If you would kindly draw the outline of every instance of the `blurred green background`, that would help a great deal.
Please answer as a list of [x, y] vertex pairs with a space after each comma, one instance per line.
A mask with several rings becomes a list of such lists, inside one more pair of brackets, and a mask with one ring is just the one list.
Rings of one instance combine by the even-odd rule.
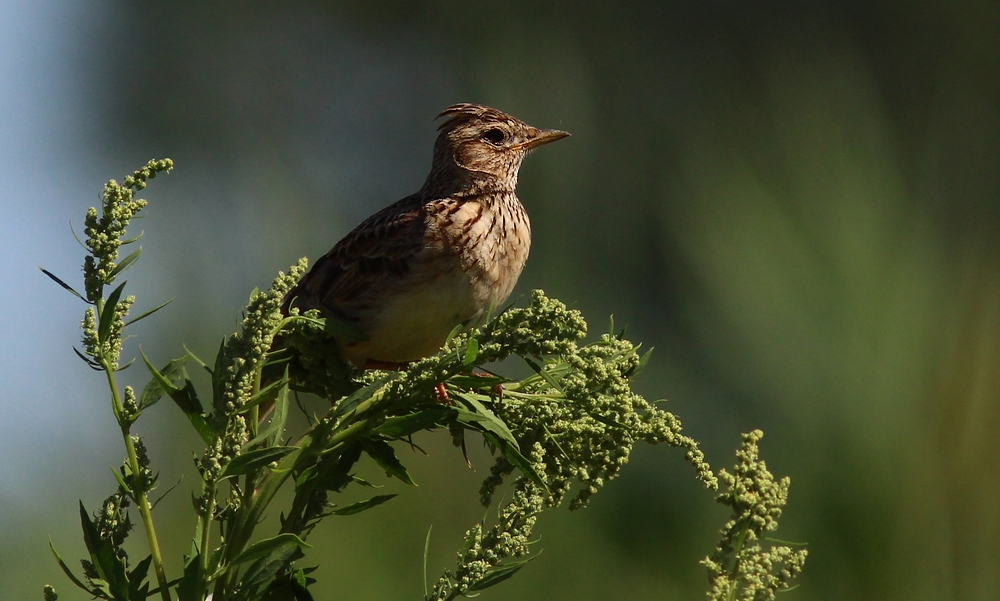
[[[741, 431], [764, 428], [763, 453], [775, 474], [792, 476], [791, 500], [776, 537], [810, 543], [802, 585], [784, 599], [959, 600], [1000, 599], [1000, 454], [996, 453], [1000, 367], [1000, 3], [989, 0], [947, 2], [546, 2], [514, 0], [506, 2], [83, 3], [0, 2], [0, 191], [3, 289], [0, 293], [0, 405], [6, 421], [0, 450], [0, 599], [39, 599], [42, 584], [54, 583], [64, 599], [79, 599], [47, 553], [48, 535], [71, 563], [83, 554], [75, 500], [94, 508], [114, 485], [107, 468], [124, 454], [99, 379], [72, 356], [83, 305], [40, 276], [38, 263], [75, 282], [82, 254], [70, 235], [108, 177], [119, 178], [154, 157], [172, 157], [178, 168], [149, 187], [143, 261], [128, 277], [140, 311], [173, 296], [172, 306], [132, 331], [156, 364], [183, 353], [182, 344], [207, 357], [234, 328], [248, 293], [305, 254], [315, 259], [365, 216], [420, 187], [429, 165], [437, 111], [454, 102], [480, 102], [505, 110], [536, 126], [566, 129], [574, 136], [527, 158], [518, 191], [532, 219], [535, 244], [515, 296], [538, 287], [582, 310], [597, 333], [611, 314], [655, 355], [636, 385], [648, 398], [665, 398], [717, 468], [729, 465]], [[726, 514], [696, 482], [677, 451], [639, 446], [625, 472], [582, 511], [545, 513], [539, 524], [541, 557], [484, 599], [700, 599], [707, 584], [698, 560], [710, 552]], [[483, 516], [475, 493], [490, 461], [477, 448], [470, 472], [444, 436], [423, 436], [430, 457], [401, 452], [420, 487], [386, 486], [404, 496], [358, 517], [332, 519], [316, 532], [309, 560], [320, 564], [317, 599], [419, 599], [423, 540], [432, 523], [429, 576], [451, 567], [464, 530]], [[158, 511], [171, 573], [176, 574], [193, 525], [188, 492], [196, 482], [189, 457], [198, 446], [175, 409], [164, 402], [139, 422], [165, 487], [187, 475]], [[134, 368], [125, 380], [141, 386], [147, 378]]]

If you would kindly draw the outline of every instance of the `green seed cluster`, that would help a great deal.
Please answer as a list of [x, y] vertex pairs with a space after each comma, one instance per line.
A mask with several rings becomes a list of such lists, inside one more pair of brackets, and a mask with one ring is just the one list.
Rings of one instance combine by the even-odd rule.
[[284, 319], [280, 309], [284, 297], [306, 270], [306, 259], [301, 260], [290, 268], [288, 273], [280, 272], [268, 290], [264, 292], [255, 291], [251, 296], [240, 331], [226, 340], [224, 352], [224, 374], [222, 380], [222, 393], [215, 408], [217, 418], [226, 419], [239, 411], [253, 393], [255, 373], [262, 365], [271, 349], [274, 338]]
[[458, 553], [458, 567], [454, 573], [449, 570], [438, 580], [429, 599], [437, 601], [451, 600], [473, 589], [506, 559], [527, 556], [531, 532], [537, 519], [537, 515], [544, 509], [546, 496], [545, 491], [523, 478], [514, 489], [511, 501], [501, 509], [497, 525], [484, 532], [481, 523], [466, 532], [466, 544], [464, 549]]
[[577, 342], [587, 335], [587, 325], [579, 311], [569, 309], [560, 301], [546, 297], [542, 290], [533, 290], [528, 308], [521, 309], [508, 309], [481, 328], [480, 363], [500, 360], [515, 354], [524, 357], [537, 357], [569, 354], [575, 351]]
[[102, 211], [99, 217], [96, 208], [90, 207], [84, 220], [86, 240], [85, 244], [90, 252], [84, 262], [84, 279], [87, 299], [92, 303], [103, 297], [103, 285], [110, 283], [116, 273], [119, 248], [124, 244], [123, 238], [127, 227], [134, 215], [148, 204], [146, 200], [134, 198], [134, 190], [144, 189], [147, 179], [151, 179], [159, 172], [168, 172], [174, 167], [170, 158], [158, 161], [150, 161], [144, 168], [125, 178], [124, 185], [111, 179], [105, 186], [101, 196]]
[[[222, 373], [217, 385], [221, 393], [214, 396], [214, 431], [224, 433], [208, 446], [198, 464], [199, 470], [205, 482], [218, 480], [227, 464], [241, 453], [250, 436], [248, 422], [239, 412], [254, 392], [258, 370], [267, 359], [276, 333], [282, 325], [284, 317], [279, 310], [284, 297], [306, 270], [306, 259], [301, 259], [286, 273], [280, 272], [266, 292], [253, 291], [240, 330], [226, 339], [222, 351], [222, 360], [217, 368]], [[204, 512], [209, 505], [206, 498], [196, 499], [196, 508]]]
[[135, 296], [129, 295], [118, 300], [115, 307], [107, 337], [102, 343], [100, 339], [95, 307], [88, 307], [85, 312], [84, 318], [81, 322], [82, 336], [82, 343], [85, 353], [99, 364], [105, 359], [113, 369], [117, 370], [123, 341], [123, 332], [125, 325], [125, 319], [135, 301]]
[[[718, 485], [695, 440], [682, 434], [680, 421], [669, 412], [658, 410], [630, 388], [629, 377], [635, 373], [642, 361], [637, 348], [629, 341], [607, 334], [594, 343], [579, 348], [577, 341], [586, 333], [586, 325], [577, 311], [568, 311], [562, 303], [546, 298], [541, 291], [535, 291], [528, 309], [509, 311], [490, 324], [490, 334], [483, 333], [490, 342], [483, 345], [483, 354], [498, 346], [494, 354], [502, 356], [508, 351], [523, 356], [551, 356], [541, 368], [544, 373], [511, 387], [511, 391], [495, 408], [495, 412], [509, 426], [523, 450], [541, 445], [543, 473], [552, 494], [551, 505], [559, 505], [575, 480], [581, 488], [571, 502], [571, 509], [580, 508], [627, 464], [632, 445], [641, 440], [653, 444], [663, 443], [686, 450], [685, 458], [695, 467], [699, 479], [713, 489]], [[501, 456], [481, 490], [482, 501], [488, 505], [496, 489], [513, 467]]]
[[789, 479], [785, 477], [777, 481], [759, 458], [758, 443], [763, 436], [762, 431], [756, 430], [743, 436], [743, 442], [737, 453], [737, 462], [732, 474], [720, 469], [719, 476], [727, 490], [716, 498], [718, 502], [732, 508], [732, 517], [722, 529], [720, 542], [711, 556], [701, 561], [708, 571], [711, 588], [707, 598], [711, 601], [738, 599], [742, 601], [772, 601], [776, 592], [789, 588], [792, 579], [802, 571], [808, 552], [804, 549], [796, 550], [784, 545], [771, 545], [766, 551], [760, 544], [762, 534], [776, 529], [788, 495]]

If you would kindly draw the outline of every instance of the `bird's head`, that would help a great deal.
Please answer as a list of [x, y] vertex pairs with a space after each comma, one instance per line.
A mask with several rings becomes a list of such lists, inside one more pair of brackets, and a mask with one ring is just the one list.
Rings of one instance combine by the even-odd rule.
[[484, 186], [514, 189], [517, 181], [518, 170], [523, 159], [531, 149], [570, 136], [566, 131], [535, 128], [499, 110], [479, 105], [463, 103], [448, 107], [437, 117], [449, 117], [439, 128], [440, 133], [435, 144], [432, 172], [427, 184], [438, 178], [455, 177]]

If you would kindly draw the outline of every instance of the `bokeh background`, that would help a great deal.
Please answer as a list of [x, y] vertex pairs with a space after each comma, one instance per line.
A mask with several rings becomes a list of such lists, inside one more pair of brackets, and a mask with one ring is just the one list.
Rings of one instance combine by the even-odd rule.
[[[83, 305], [48, 282], [36, 264], [76, 282], [83, 253], [70, 234], [109, 177], [120, 178], [153, 157], [173, 157], [177, 170], [149, 187], [143, 259], [128, 277], [141, 310], [173, 297], [171, 307], [134, 328], [137, 343], [159, 364], [189, 348], [208, 357], [235, 326], [248, 293], [302, 256], [317, 257], [366, 215], [420, 187], [429, 164], [437, 111], [459, 100], [490, 104], [538, 126], [568, 129], [574, 137], [533, 154], [522, 168], [520, 189], [536, 239], [516, 295], [538, 287], [582, 310], [598, 332], [611, 314], [655, 354], [636, 387], [650, 398], [665, 398], [717, 467], [729, 465], [741, 431], [764, 428], [763, 452], [773, 472], [792, 477], [791, 500], [776, 537], [809, 543], [810, 555], [800, 586], [785, 599], [1000, 600], [1000, 454], [996, 452], [1000, 376], [1000, 3], [992, 0], [921, 1], [481, 2], [102, 3], [7, 0], [0, 3], [0, 273], [0, 411], [0, 599], [39, 599], [42, 584], [52, 582], [66, 599], [80, 599], [47, 553], [49, 535], [70, 563], [83, 554], [75, 501], [94, 507], [114, 486], [108, 470], [123, 454], [100, 379], [71, 354]], [[707, 587], [699, 559], [710, 552], [726, 513], [696, 481], [676, 450], [640, 446], [625, 471], [583, 511], [545, 513], [538, 528], [544, 553], [514, 579], [484, 594], [486, 599], [699, 599]], [[431, 456], [403, 454], [420, 487], [386, 485], [404, 496], [365, 514], [324, 524], [312, 538], [318, 571], [317, 599], [413, 599], [420, 598], [423, 540], [432, 523], [429, 577], [452, 565], [464, 529], [483, 516], [475, 493], [489, 460], [476, 450], [471, 473], [443, 436], [419, 439]], [[161, 489], [182, 482], [157, 510], [172, 574], [188, 544], [192, 450], [199, 448], [175, 409], [163, 402], [137, 424], [160, 470]], [[141, 387], [146, 378], [134, 368], [125, 380]]]

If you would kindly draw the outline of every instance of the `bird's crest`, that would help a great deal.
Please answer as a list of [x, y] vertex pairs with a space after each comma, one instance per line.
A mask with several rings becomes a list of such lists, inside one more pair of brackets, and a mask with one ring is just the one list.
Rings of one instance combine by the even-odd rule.
[[467, 121], [475, 118], [484, 119], [493, 119], [501, 121], [511, 120], [512, 117], [496, 109], [486, 106], [468, 103], [460, 103], [451, 106], [443, 110], [436, 118], [449, 117], [449, 119], [442, 123], [438, 128], [438, 130], [444, 129], [450, 125], [460, 121]]

